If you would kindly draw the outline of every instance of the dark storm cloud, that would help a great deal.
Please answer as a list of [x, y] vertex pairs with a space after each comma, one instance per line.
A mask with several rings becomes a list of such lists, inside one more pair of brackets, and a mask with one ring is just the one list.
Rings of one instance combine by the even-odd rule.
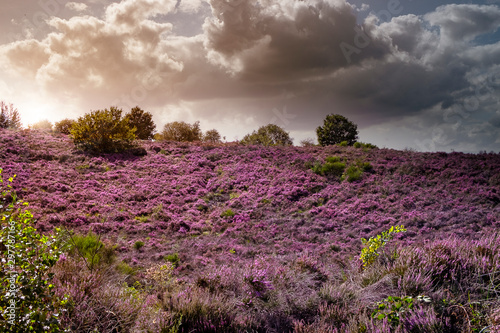
[[[352, 6], [344, 1], [261, 1], [239, 0], [237, 5], [230, 6], [223, 0], [210, 0], [214, 17], [206, 21], [204, 27], [207, 38], [205, 45], [208, 51], [208, 58], [212, 63], [220, 65], [232, 73], [237, 74], [245, 80], [267, 81], [272, 80], [281, 81], [301, 79], [328, 74], [349, 64], [351, 57], [358, 62], [368, 58], [381, 58], [389, 51], [386, 44], [369, 41], [364, 28], [356, 24], [356, 17]], [[361, 44], [363, 48], [362, 57], [350, 52], [349, 45], [343, 52], [342, 44]]]

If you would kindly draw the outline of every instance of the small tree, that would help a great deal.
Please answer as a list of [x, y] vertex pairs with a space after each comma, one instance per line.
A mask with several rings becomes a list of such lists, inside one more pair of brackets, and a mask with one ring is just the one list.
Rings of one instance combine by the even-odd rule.
[[13, 105], [14, 104], [6, 104], [5, 102], [1, 101], [0, 102], [0, 128], [6, 128], [17, 129], [21, 128], [21, 122], [19, 112]]
[[211, 129], [206, 132], [203, 137], [203, 141], [213, 143], [220, 143], [221, 141], [221, 136], [219, 132], [215, 129]]
[[162, 140], [186, 142], [201, 141], [202, 139], [202, 133], [198, 121], [193, 124], [192, 125], [182, 121], [181, 122], [175, 121], [176, 122], [167, 123], [164, 127], [162, 134]]
[[287, 132], [280, 127], [274, 124], [269, 124], [259, 128], [258, 130], [246, 135], [241, 141], [241, 143], [246, 144], [260, 145], [267, 146], [288, 146], [293, 144], [293, 140], [292, 140]]
[[110, 107], [110, 109], [99, 110], [88, 113], [78, 119], [78, 121], [72, 126], [71, 133], [75, 145], [80, 149], [102, 153], [108, 153], [119, 152], [131, 147], [132, 143], [135, 138], [135, 129], [130, 128], [126, 119], [121, 117], [122, 110], [115, 107]]
[[60, 121], [55, 123], [54, 128], [54, 129], [56, 132], [69, 135], [72, 127], [75, 122], [75, 120], [71, 119], [64, 119]]
[[152, 119], [152, 114], [143, 110], [137, 106], [132, 108], [130, 112], [125, 116], [125, 118], [130, 128], [137, 128], [135, 134], [137, 139], [145, 140], [149, 140], [153, 139], [156, 126]]
[[357, 125], [350, 121], [344, 116], [335, 114], [331, 114], [326, 117], [324, 121], [324, 126], [321, 126], [316, 129], [319, 145], [324, 146], [338, 144], [344, 141], [346, 141], [348, 145], [352, 145], [356, 142], [358, 138], [358, 134]]
[[52, 131], [53, 126], [52, 124], [49, 120], [45, 119], [43, 120], [41, 120], [29, 126], [30, 129], [37, 130], [48, 131]]
[[62, 332], [59, 319], [60, 311], [64, 309], [68, 301], [66, 297], [58, 298], [54, 290], [52, 267], [56, 264], [61, 253], [57, 246], [58, 240], [56, 236], [48, 236], [41, 234], [36, 230], [33, 216], [27, 208], [28, 204], [18, 200], [16, 195], [11, 185], [15, 176], [8, 179], [8, 184], [5, 183], [1, 175], [2, 169], [0, 168], [0, 284], [0, 328], [0, 332]]

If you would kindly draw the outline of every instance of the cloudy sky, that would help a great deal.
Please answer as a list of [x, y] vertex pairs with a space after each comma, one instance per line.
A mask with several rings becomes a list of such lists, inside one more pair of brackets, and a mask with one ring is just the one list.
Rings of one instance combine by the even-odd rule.
[[500, 0], [470, 1], [412, 0], [228, 0], [93, 0], [82, 2], [59, 0], [0, 0], [0, 99], [15, 105], [21, 113], [25, 125], [44, 119], [54, 122], [66, 118], [76, 118], [92, 110], [118, 106], [126, 112], [137, 105], [152, 113], [159, 130], [169, 121], [182, 120], [189, 122], [200, 120], [202, 129], [216, 128], [230, 142], [266, 124], [275, 123], [290, 132], [295, 144], [308, 137], [316, 139], [315, 130], [329, 113], [341, 114], [358, 124], [361, 141], [395, 149], [411, 148], [421, 151], [500, 151]]

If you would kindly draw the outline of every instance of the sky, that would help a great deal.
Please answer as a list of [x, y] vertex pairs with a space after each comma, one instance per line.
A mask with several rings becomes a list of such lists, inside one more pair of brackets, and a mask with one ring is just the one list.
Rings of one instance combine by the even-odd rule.
[[470, 1], [410, 0], [93, 0], [82, 2], [59, 0], [0, 0], [0, 99], [17, 107], [25, 126], [44, 119], [54, 122], [67, 118], [76, 119], [89, 111], [117, 106], [125, 113], [136, 105], [151, 113], [159, 131], [170, 121], [200, 122], [202, 130], [216, 129], [229, 141], [238, 140], [265, 124], [274, 123], [289, 132], [297, 146], [305, 138], [316, 139], [316, 130], [328, 114], [341, 114], [358, 125], [360, 141], [373, 143], [380, 147], [426, 151], [500, 152], [500, 0]]

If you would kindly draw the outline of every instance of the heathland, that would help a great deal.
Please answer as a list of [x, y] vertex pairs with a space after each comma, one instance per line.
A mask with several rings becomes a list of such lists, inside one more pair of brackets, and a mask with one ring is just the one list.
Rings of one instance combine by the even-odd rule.
[[[247, 145], [140, 141], [141, 148], [118, 154], [94, 155], [77, 150], [66, 135], [27, 130], [0, 130], [0, 165], [4, 178], [16, 175], [12, 185], [19, 198], [28, 203], [38, 231], [47, 235], [62, 227], [59, 237], [66, 242], [65, 252], [52, 268], [55, 298], [66, 298], [59, 319], [62, 327], [79, 332], [245, 332], [493, 332], [500, 327], [500, 154], [428, 153], [364, 147], [267, 147]], [[383, 235], [381, 244], [372, 248], [373, 260], [360, 260], [361, 251], [377, 239], [377, 235]], [[402, 225], [407, 231], [387, 234], [391, 227]]]

